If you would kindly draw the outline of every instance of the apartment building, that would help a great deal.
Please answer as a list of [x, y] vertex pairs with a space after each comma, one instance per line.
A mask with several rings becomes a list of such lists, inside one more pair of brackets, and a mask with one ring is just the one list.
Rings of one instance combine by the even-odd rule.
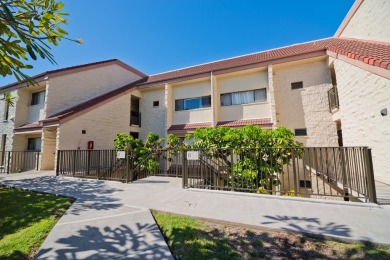
[[375, 174], [377, 179], [390, 183], [390, 165], [387, 158], [390, 151], [390, 118], [387, 114], [390, 104], [390, 1], [357, 0], [341, 25], [334, 37], [255, 53], [148, 76], [117, 60], [88, 64], [44, 73], [35, 77], [39, 86], [25, 87], [15, 84], [0, 89], [10, 91], [17, 99], [16, 106], [7, 108], [2, 102], [0, 116], [6, 120], [0, 123], [4, 150], [42, 149], [42, 169], [54, 169], [56, 149], [88, 149], [93, 141], [93, 149], [111, 149], [117, 132], [126, 132], [143, 140], [150, 131], [165, 137], [170, 133], [182, 137], [198, 128], [223, 126], [240, 127], [249, 124], [258, 125], [267, 130], [284, 125], [294, 132], [297, 140], [308, 146], [368, 146], [372, 148]]
[[[1, 151], [41, 151], [39, 167], [41, 170], [54, 169], [56, 149], [71, 149], [67, 145], [67, 139], [73, 139], [78, 145], [72, 149], [87, 149], [87, 142], [84, 142], [83, 135], [79, 136], [73, 134], [75, 130], [73, 127], [76, 116], [73, 109], [82, 109], [86, 110], [92, 107], [94, 103], [98, 101], [99, 96], [115, 95], [112, 90], [120, 90], [121, 96], [128, 84], [145, 77], [145, 75], [118, 60], [105, 61], [46, 72], [33, 77], [37, 84], [32, 86], [26, 86], [22, 84], [9, 84], [0, 90], [10, 92], [16, 105], [10, 106], [4, 101], [0, 101], [0, 118], [4, 119], [0, 123], [2, 143]], [[81, 134], [99, 126], [99, 121], [89, 122], [88, 127], [83, 128]], [[117, 131], [129, 131], [129, 124], [119, 124], [115, 126]], [[103, 128], [100, 132], [100, 138], [104, 138], [105, 132]], [[79, 121], [77, 128], [86, 125]], [[3, 165], [5, 159], [3, 152], [1, 160]], [[119, 106], [119, 114], [123, 109], [117, 104], [112, 104]], [[115, 122], [108, 118], [111, 122], [107, 126]]]

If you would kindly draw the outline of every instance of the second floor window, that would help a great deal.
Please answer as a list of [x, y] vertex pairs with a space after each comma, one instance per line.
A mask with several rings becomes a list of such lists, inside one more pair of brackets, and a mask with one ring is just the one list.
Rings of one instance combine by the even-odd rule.
[[42, 92], [37, 92], [32, 94], [31, 105], [43, 104], [45, 101], [45, 91], [40, 91]]
[[189, 110], [194, 109], [211, 107], [211, 96], [205, 96], [201, 97], [188, 99], [181, 99], [175, 100], [175, 111]]
[[223, 94], [221, 94], [221, 106], [225, 106], [236, 105], [252, 103], [259, 102], [263, 102], [267, 101], [267, 95], [265, 87], [264, 89], [260, 89], [247, 91], [235, 92]]

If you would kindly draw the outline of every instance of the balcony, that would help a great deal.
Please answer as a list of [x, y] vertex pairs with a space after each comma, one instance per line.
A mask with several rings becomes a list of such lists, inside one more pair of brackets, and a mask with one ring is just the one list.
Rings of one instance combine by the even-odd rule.
[[339, 101], [338, 97], [337, 86], [334, 85], [328, 92], [328, 95], [329, 109], [331, 113], [335, 112], [335, 110], [339, 109]]
[[140, 112], [131, 110], [130, 115], [130, 126], [135, 125], [141, 127], [141, 114]]

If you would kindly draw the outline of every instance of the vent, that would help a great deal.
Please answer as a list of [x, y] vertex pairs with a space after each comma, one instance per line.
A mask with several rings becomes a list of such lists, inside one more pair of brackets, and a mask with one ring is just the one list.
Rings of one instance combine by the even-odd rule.
[[294, 130], [295, 134], [295, 136], [307, 136], [307, 130], [306, 128], [302, 128], [300, 129], [296, 129]]
[[301, 81], [299, 82], [297, 82], [291, 83], [291, 87], [294, 91], [294, 89], [299, 89], [303, 88], [303, 82]]

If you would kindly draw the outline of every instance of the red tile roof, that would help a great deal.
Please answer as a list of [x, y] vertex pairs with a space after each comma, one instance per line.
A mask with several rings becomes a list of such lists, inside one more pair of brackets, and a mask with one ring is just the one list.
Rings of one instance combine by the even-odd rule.
[[42, 128], [43, 124], [40, 122], [35, 122], [31, 123], [25, 124], [15, 128], [15, 132], [22, 131], [34, 130], [38, 130]]
[[390, 70], [390, 43], [377, 42], [371, 41], [361, 40], [346, 38], [339, 38], [337, 43], [330, 45], [327, 49], [332, 52], [342, 55], [346, 56], [352, 59], [358, 60], [367, 64], [385, 69]]
[[255, 125], [268, 126], [272, 126], [272, 123], [271, 118], [262, 118], [258, 119], [247, 119], [243, 120], [227, 121], [221, 121], [217, 123], [217, 127], [221, 126], [232, 127], [238, 127], [248, 125]]
[[[109, 59], [111, 60], [107, 60], [96, 62], [90, 63], [74, 66], [58, 69], [54, 70], [50, 70], [30, 77], [35, 80], [36, 80], [42, 77], [47, 76], [48, 76], [60, 73], [64, 73], [64, 74], [76, 72], [81, 69], [84, 69], [88, 67], [93, 67], [98, 66], [104, 64], [113, 63], [118, 64], [143, 78], [147, 77], [147, 75], [146, 75], [140, 71], [124, 63], [118, 59]], [[2, 87], [0, 87], [0, 90], [10, 88], [14, 86], [16, 86], [20, 84], [20, 82], [15, 82]]]
[[194, 130], [198, 128], [205, 128], [213, 126], [211, 122], [204, 122], [202, 123], [197, 123], [181, 124], [173, 125], [167, 130], [170, 131], [189, 131]]
[[390, 69], [390, 44], [388, 43], [367, 41], [365, 40], [341, 38], [330, 38], [321, 40], [313, 41], [265, 51], [203, 64], [149, 76], [148, 80], [138, 85], [147, 85], [190, 76], [202, 75], [207, 73], [264, 62], [269, 62], [269, 64], [278, 59], [292, 57], [299, 55], [328, 50], [356, 59], [371, 65], [387, 69]]
[[325, 51], [327, 46], [339, 40], [330, 38], [298, 44], [280, 48], [260, 52], [242, 56], [222, 60], [185, 68], [167, 72], [150, 76], [144, 84], [148, 84], [153, 82], [157, 82], [166, 80], [210, 72], [225, 69], [258, 63], [287, 57], [319, 51]]

